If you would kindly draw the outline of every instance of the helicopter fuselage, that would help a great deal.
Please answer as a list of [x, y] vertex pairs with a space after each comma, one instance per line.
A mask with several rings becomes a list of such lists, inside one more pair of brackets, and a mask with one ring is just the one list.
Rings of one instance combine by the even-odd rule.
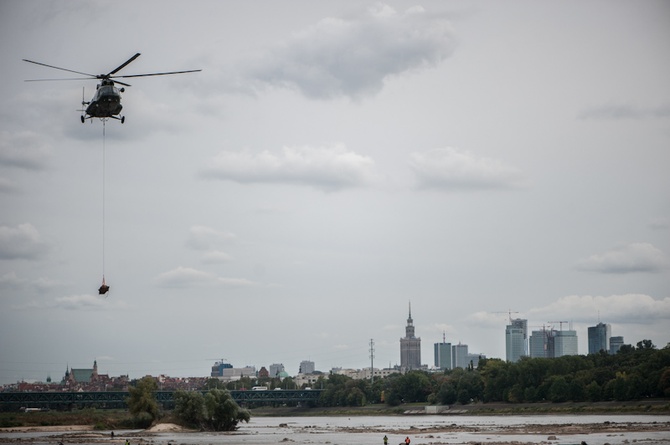
[[86, 108], [86, 113], [88, 117], [99, 118], [110, 118], [118, 115], [122, 110], [120, 90], [114, 86], [113, 82], [109, 80], [105, 80], [100, 84], [98, 85], [97, 90], [93, 98]]

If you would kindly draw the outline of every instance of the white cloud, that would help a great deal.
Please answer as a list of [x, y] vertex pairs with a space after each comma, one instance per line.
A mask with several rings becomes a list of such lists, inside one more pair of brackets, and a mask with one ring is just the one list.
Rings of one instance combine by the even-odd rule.
[[29, 170], [40, 170], [45, 168], [50, 154], [50, 150], [36, 134], [31, 132], [25, 132], [11, 133], [7, 131], [3, 131], [0, 135], [0, 165], [8, 167], [14, 167]]
[[156, 284], [161, 287], [174, 288], [180, 288], [210, 286], [237, 287], [245, 287], [255, 284], [247, 279], [219, 277], [203, 271], [191, 268], [180, 266], [172, 270], [161, 274], [154, 280]]
[[253, 154], [246, 151], [238, 152], [226, 151], [222, 152], [212, 160], [211, 165], [200, 172], [203, 177], [234, 181], [242, 183], [273, 183], [304, 184], [327, 190], [331, 190], [368, 185], [375, 180], [374, 162], [371, 158], [357, 154], [340, 145], [332, 147], [284, 147], [279, 155], [267, 151], [257, 154]]
[[222, 251], [215, 250], [205, 253], [202, 257], [202, 261], [207, 264], [211, 264], [224, 263], [229, 262], [233, 260], [232, 256]]
[[108, 298], [105, 296], [86, 294], [81, 295], [69, 295], [55, 298], [48, 301], [31, 301], [15, 308], [21, 310], [39, 310], [43, 309], [52, 310], [94, 310], [103, 309], [106, 311], [112, 309], [125, 309], [129, 306], [124, 302], [120, 300]]
[[388, 77], [421, 68], [436, 66], [453, 53], [455, 45], [452, 29], [448, 21], [441, 17], [429, 14], [419, 7], [412, 8], [403, 13], [383, 4], [377, 4], [361, 15], [344, 18], [325, 18], [314, 25], [297, 33], [290, 39], [267, 51], [249, 74], [263, 84], [297, 89], [307, 97], [323, 99], [344, 96], [356, 98], [373, 95], [380, 91]]
[[524, 179], [519, 170], [499, 160], [485, 157], [479, 157], [468, 151], [448, 147], [435, 149], [422, 153], [411, 153], [410, 167], [414, 172], [420, 188], [428, 188], [466, 190], [501, 189], [519, 187], [523, 185]]
[[24, 223], [15, 227], [5, 226], [0, 226], [0, 259], [37, 259], [47, 251], [47, 247], [36, 228], [31, 223]]
[[100, 309], [107, 306], [106, 298], [100, 296], [88, 295], [74, 295], [70, 296], [59, 297], [55, 299], [55, 304], [52, 305], [53, 308], [57, 308], [71, 310], [83, 310]]
[[469, 315], [467, 318], [467, 322], [475, 326], [483, 327], [488, 328], [499, 328], [504, 321], [502, 320], [508, 320], [507, 316], [503, 317], [500, 313], [493, 313], [484, 311], [480, 311]]
[[627, 245], [618, 247], [602, 253], [593, 255], [577, 262], [576, 267], [579, 270], [603, 273], [624, 274], [638, 272], [656, 273], [660, 272], [668, 267], [668, 262], [663, 252], [648, 243], [632, 243]]
[[660, 300], [656, 300], [650, 296], [642, 294], [625, 294], [621, 295], [601, 296], [578, 295], [566, 296], [544, 307], [530, 309], [527, 313], [527, 317], [539, 320], [560, 320], [584, 322], [592, 323], [599, 318], [608, 322], [625, 323], [646, 323], [655, 320], [670, 320], [670, 298], [666, 297]]
[[196, 250], [214, 250], [217, 246], [228, 243], [236, 239], [236, 235], [232, 233], [218, 230], [208, 227], [200, 225], [195, 225], [189, 228], [189, 237], [187, 243], [188, 246]]

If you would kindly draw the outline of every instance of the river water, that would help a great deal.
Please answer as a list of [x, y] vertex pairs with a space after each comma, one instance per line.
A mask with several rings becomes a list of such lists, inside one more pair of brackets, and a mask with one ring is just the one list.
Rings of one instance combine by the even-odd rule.
[[159, 445], [221, 444], [240, 445], [266, 445], [273, 444], [296, 445], [382, 445], [384, 435], [388, 436], [390, 445], [404, 444], [405, 437], [410, 437], [412, 445], [465, 444], [496, 444], [500, 443], [512, 445], [529, 444], [565, 445], [585, 442], [589, 445], [641, 445], [670, 444], [670, 416], [642, 415], [547, 415], [525, 416], [467, 416], [413, 415], [409, 416], [302, 417], [254, 417], [248, 424], [242, 423], [237, 431], [226, 433], [191, 432], [187, 433], [165, 432], [115, 431], [115, 442], [110, 441], [110, 432], [65, 433], [27, 432], [0, 432], [0, 442], [15, 442], [41, 444], [71, 443], [88, 444], [115, 443], [123, 444], [127, 437], [132, 444]]

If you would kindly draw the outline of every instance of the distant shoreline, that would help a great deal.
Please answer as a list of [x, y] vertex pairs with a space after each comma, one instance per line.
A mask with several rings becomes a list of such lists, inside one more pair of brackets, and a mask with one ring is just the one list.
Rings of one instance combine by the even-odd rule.
[[[575, 402], [553, 403], [549, 402], [527, 403], [476, 403], [465, 405], [453, 405], [435, 414], [439, 416], [458, 415], [482, 416], [491, 415], [539, 415], [562, 414], [631, 414], [666, 415], [670, 414], [670, 399], [657, 399], [652, 400], [621, 402]], [[252, 416], [280, 417], [285, 416], [318, 416], [393, 415], [406, 415], [429, 414], [426, 410], [427, 404], [405, 404], [395, 407], [391, 407], [381, 404], [358, 407], [327, 407], [305, 408], [294, 407], [256, 408], [250, 410]]]

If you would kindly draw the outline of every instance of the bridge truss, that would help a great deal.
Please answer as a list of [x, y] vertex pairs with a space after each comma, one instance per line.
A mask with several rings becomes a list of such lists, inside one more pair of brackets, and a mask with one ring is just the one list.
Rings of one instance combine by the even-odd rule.
[[[0, 411], [17, 411], [23, 408], [29, 408], [67, 410], [93, 407], [100, 409], [123, 409], [127, 407], [126, 400], [130, 396], [128, 392], [115, 391], [117, 392], [0, 392]], [[233, 399], [242, 406], [253, 405], [278, 405], [286, 403], [293, 404], [297, 403], [308, 406], [316, 405], [323, 390], [238, 391], [234, 390], [230, 392]], [[157, 401], [164, 409], [174, 409], [174, 391], [156, 391], [154, 394]]]

